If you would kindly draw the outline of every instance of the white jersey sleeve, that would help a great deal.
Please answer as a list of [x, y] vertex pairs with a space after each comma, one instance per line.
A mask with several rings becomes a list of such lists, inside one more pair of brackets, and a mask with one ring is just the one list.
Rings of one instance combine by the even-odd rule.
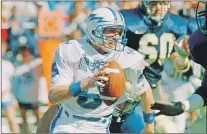
[[128, 98], [130, 99], [137, 100], [140, 96], [141, 95], [150, 88], [150, 86], [148, 82], [145, 78], [143, 74], [143, 70], [145, 67], [145, 63], [143, 59], [141, 59], [137, 64], [130, 68], [128, 68], [124, 70], [126, 78], [126, 87], [125, 91]]
[[[65, 56], [68, 51], [68, 47], [64, 47], [64, 43], [63, 45], [61, 44], [56, 50], [53, 61], [52, 66], [52, 78], [51, 89], [58, 85], [68, 84], [72, 83], [74, 74], [74, 71], [72, 63], [70, 63], [69, 58]], [[72, 54], [67, 54], [70, 56], [72, 56]], [[65, 50], [65, 51], [62, 50], [66, 49]]]
[[121, 96], [121, 97], [117, 102], [117, 104], [123, 103], [126, 99], [137, 100], [140, 98], [140, 94], [141, 95], [149, 89], [150, 89], [150, 86], [148, 82], [145, 78], [143, 74], [143, 71], [145, 67], [145, 63], [143, 58], [141, 54], [134, 50], [130, 48], [126, 47], [125, 53], [120, 56], [119, 54], [120, 59], [119, 57], [118, 61], [119, 63], [122, 67], [125, 74], [126, 80], [125, 94]]

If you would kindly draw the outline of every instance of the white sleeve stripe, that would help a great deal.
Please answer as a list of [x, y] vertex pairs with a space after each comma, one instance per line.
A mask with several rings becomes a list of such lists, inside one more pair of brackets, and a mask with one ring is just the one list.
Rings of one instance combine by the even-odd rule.
[[104, 100], [112, 100], [112, 101], [116, 100], [116, 97], [104, 96], [100, 94], [100, 98]]
[[111, 68], [104, 68], [104, 71], [112, 73], [120, 73], [119, 69]]

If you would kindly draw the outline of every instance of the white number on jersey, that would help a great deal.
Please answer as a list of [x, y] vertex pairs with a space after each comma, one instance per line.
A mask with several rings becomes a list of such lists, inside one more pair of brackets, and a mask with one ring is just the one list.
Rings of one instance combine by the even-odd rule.
[[[171, 33], [163, 33], [160, 38], [160, 39], [153, 33], [148, 33], [144, 35], [140, 38], [138, 51], [144, 55], [142, 56], [145, 56], [145, 61], [148, 66], [152, 64], [158, 59], [160, 64], [162, 64], [166, 58], [169, 58], [174, 45], [174, 42], [176, 39], [175, 35]], [[158, 44], [159, 46], [160, 51], [159, 51], [155, 48]], [[147, 55], [148, 57], [147, 59], [146, 57]]]

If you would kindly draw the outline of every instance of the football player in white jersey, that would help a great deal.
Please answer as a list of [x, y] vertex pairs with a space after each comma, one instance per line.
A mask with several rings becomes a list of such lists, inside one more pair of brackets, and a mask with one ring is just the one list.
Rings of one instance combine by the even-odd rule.
[[[150, 87], [142, 72], [145, 66], [142, 56], [137, 52], [125, 46], [126, 42], [125, 33], [125, 25], [123, 16], [117, 11], [110, 8], [100, 8], [95, 10], [89, 15], [87, 23], [87, 34], [88, 40], [83, 39], [77, 40], [73, 40], [62, 43], [56, 50], [52, 66], [52, 80], [51, 89], [49, 93], [49, 99], [53, 105], [60, 104], [58, 111], [50, 124], [50, 133], [97, 133], [95, 132], [104, 133], [109, 133], [109, 127], [111, 119], [111, 115], [116, 105], [124, 102], [129, 99], [135, 99], [141, 96], [143, 108], [145, 113], [153, 113], [149, 106], [154, 103], [154, 101]], [[101, 100], [106, 99], [110, 99], [110, 97], [100, 95], [97, 86], [105, 87], [104, 83], [100, 83], [100, 80], [108, 82], [109, 78], [102, 75], [109, 72], [97, 72], [103, 65], [112, 60], [118, 62], [124, 71], [125, 75], [127, 81], [125, 91], [119, 100], [113, 106], [108, 106]], [[152, 121], [154, 120], [154, 114], [146, 118]], [[153, 130], [153, 125], [151, 125], [149, 128]], [[46, 118], [45, 123], [49, 120]]]

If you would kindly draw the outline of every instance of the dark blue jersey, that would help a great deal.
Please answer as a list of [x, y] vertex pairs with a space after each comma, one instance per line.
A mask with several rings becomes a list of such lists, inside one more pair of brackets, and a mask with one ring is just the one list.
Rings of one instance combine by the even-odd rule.
[[[191, 54], [192, 59], [197, 63], [201, 65], [207, 70], [207, 33], [205, 36], [201, 31], [197, 30], [190, 36], [190, 37], [188, 41]], [[207, 105], [207, 71], [206, 71], [203, 77], [202, 83], [201, 87], [200, 87], [196, 90], [195, 94], [199, 94], [204, 100], [204, 104]], [[203, 27], [207, 28], [207, 24]]]
[[[198, 29], [198, 24], [197, 26], [196, 18], [194, 17], [190, 17], [188, 20], [187, 29], [187, 33], [189, 36], [193, 33]], [[193, 71], [195, 74], [195, 70], [194, 70], [195, 68], [194, 69], [192, 65], [189, 70], [187, 72], [183, 73], [182, 72], [182, 76], [184, 80], [188, 80], [189, 79], [192, 74], [193, 76]], [[205, 23], [205, 18], [200, 18], [200, 23], [203, 24]], [[202, 71], [198, 69], [199, 70], [196, 70], [197, 71]], [[196, 73], [200, 73], [202, 72], [198, 72]], [[189, 58], [191, 58], [190, 56]]]
[[[188, 41], [192, 59], [197, 63], [201, 65], [207, 70], [207, 35], [205, 35], [198, 30], [197, 31], [193, 33], [190, 37]], [[206, 26], [207, 28], [207, 25]]]
[[[188, 19], [188, 24], [187, 31], [188, 35], [190, 35], [195, 32], [198, 28], [197, 21], [196, 23], [196, 18], [192, 17]], [[204, 24], [205, 22], [205, 18], [201, 18], [200, 21], [201, 24]]]
[[174, 52], [173, 46], [175, 41], [179, 42], [179, 41], [183, 39], [187, 32], [187, 25], [184, 19], [177, 15], [176, 15], [169, 13], [165, 16], [160, 26], [155, 26], [151, 20], [144, 14], [141, 8], [135, 8], [137, 9], [125, 10], [121, 10], [122, 15], [123, 15], [128, 29], [127, 33], [127, 37], [128, 41], [127, 46], [131, 47], [139, 52], [144, 56], [147, 66], [144, 71], [144, 74], [146, 78], [150, 84], [156, 84], [161, 78], [161, 73], [163, 69], [163, 64], [166, 59], [169, 58], [171, 53]]

